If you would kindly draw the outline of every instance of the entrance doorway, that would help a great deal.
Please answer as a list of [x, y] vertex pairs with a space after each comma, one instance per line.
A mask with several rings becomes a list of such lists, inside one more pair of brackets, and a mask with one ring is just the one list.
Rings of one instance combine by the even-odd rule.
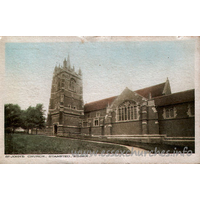
[[57, 125], [54, 125], [54, 135], [57, 135]]

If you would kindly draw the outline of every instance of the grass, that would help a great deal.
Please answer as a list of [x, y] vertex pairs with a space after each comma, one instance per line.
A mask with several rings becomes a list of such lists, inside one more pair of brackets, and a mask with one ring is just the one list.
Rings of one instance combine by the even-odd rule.
[[80, 151], [89, 151], [101, 153], [104, 149], [105, 152], [109, 150], [112, 151], [112, 150], [117, 151], [117, 150], [121, 151], [125, 151], [129, 150], [126, 147], [120, 146], [116, 144], [109, 144], [97, 143], [79, 140], [75, 140], [67, 138], [47, 137], [48, 136], [38, 135], [16, 134], [5, 134], [5, 154], [71, 154], [72, 149], [74, 153]]
[[[102, 138], [95, 138], [79, 136], [79, 137], [75, 135], [71, 138], [61, 137], [49, 137], [42, 135], [33, 135], [21, 134], [17, 134], [5, 134], [5, 154], [67, 154], [76, 153], [79, 151], [88, 151], [101, 153], [104, 149], [105, 152], [109, 150], [111, 151], [114, 150], [114, 152], [118, 150], [127, 152], [125, 151], [129, 150], [125, 147], [118, 145], [120, 144], [134, 147], [138, 147], [144, 149], [148, 151], [154, 152], [155, 148], [159, 151], [167, 150], [171, 151], [168, 153], [173, 153], [175, 147], [177, 151], [182, 151], [183, 147], [181, 146], [174, 146], [162, 144], [140, 143], [138, 142], [127, 140], [108, 139]], [[85, 140], [109, 142], [109, 143], [114, 143], [112, 144], [90, 142]], [[194, 154], [194, 145], [189, 148]]]
[[[119, 139], [109, 138], [111, 139], [103, 138], [91, 137], [87, 136], [77, 135], [71, 135], [67, 137], [70, 138], [78, 138], [84, 141], [84, 140], [99, 141], [107, 142], [116, 144], [120, 144], [128, 146], [136, 147], [141, 148], [145, 150], [149, 151], [153, 153], [155, 153], [155, 148], [157, 152], [168, 151], [168, 153], [174, 153], [174, 151], [177, 152], [175, 151], [183, 152], [183, 150], [185, 146], [178, 145], [170, 145], [159, 143], [146, 143], [138, 142], [128, 139]], [[195, 152], [195, 145], [194, 143], [190, 145], [191, 146], [185, 145], [189, 148], [187, 149], [188, 151], [191, 150], [194, 154]]]

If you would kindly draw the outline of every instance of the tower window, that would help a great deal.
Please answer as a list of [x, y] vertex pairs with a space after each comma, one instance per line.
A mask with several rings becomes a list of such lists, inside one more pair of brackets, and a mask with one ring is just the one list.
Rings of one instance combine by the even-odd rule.
[[76, 81], [72, 78], [70, 81], [70, 89], [73, 91], [75, 91], [75, 87]]
[[99, 119], [94, 119], [94, 126], [99, 126]]

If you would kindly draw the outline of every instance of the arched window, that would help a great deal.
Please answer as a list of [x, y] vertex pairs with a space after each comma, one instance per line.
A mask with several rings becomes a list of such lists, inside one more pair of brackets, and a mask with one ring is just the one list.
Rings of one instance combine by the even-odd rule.
[[134, 106], [134, 119], [137, 119], [137, 106]]
[[121, 118], [123, 122], [124, 120], [124, 108], [122, 106], [122, 117]]
[[130, 106], [128, 106], [128, 120], [130, 120], [130, 113], [131, 115], [130, 110]]
[[119, 121], [121, 121], [122, 120], [121, 109], [120, 107], [118, 111], [119, 117]]
[[123, 108], [125, 109], [125, 120], [127, 120], [127, 107]]
[[120, 121], [127, 121], [134, 120], [138, 119], [138, 106], [136, 106], [135, 102], [131, 101], [126, 101], [122, 103], [118, 108], [118, 116], [117, 120]]
[[70, 88], [72, 91], [76, 91], [75, 90], [76, 81], [72, 78], [70, 81]]
[[133, 106], [131, 106], [131, 119], [133, 119]]

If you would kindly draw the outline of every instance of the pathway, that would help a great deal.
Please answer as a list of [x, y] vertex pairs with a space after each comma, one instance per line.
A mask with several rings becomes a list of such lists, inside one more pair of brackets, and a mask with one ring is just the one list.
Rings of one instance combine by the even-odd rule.
[[[99, 141], [93, 141], [85, 139], [79, 139], [73, 138], [61, 137], [65, 139], [77, 140], [81, 140], [93, 143], [99, 143], [104, 144], [115, 145], [116, 147], [116, 145], [120, 146], [125, 147], [131, 151], [138, 151], [136, 152], [140, 151], [139, 152], [143, 151], [145, 153], [146, 152], [147, 154], [148, 151], [144, 149], [136, 147], [130, 146], [119, 144], [107, 142]], [[47, 136], [50, 137], [57, 137], [55, 136]]]

